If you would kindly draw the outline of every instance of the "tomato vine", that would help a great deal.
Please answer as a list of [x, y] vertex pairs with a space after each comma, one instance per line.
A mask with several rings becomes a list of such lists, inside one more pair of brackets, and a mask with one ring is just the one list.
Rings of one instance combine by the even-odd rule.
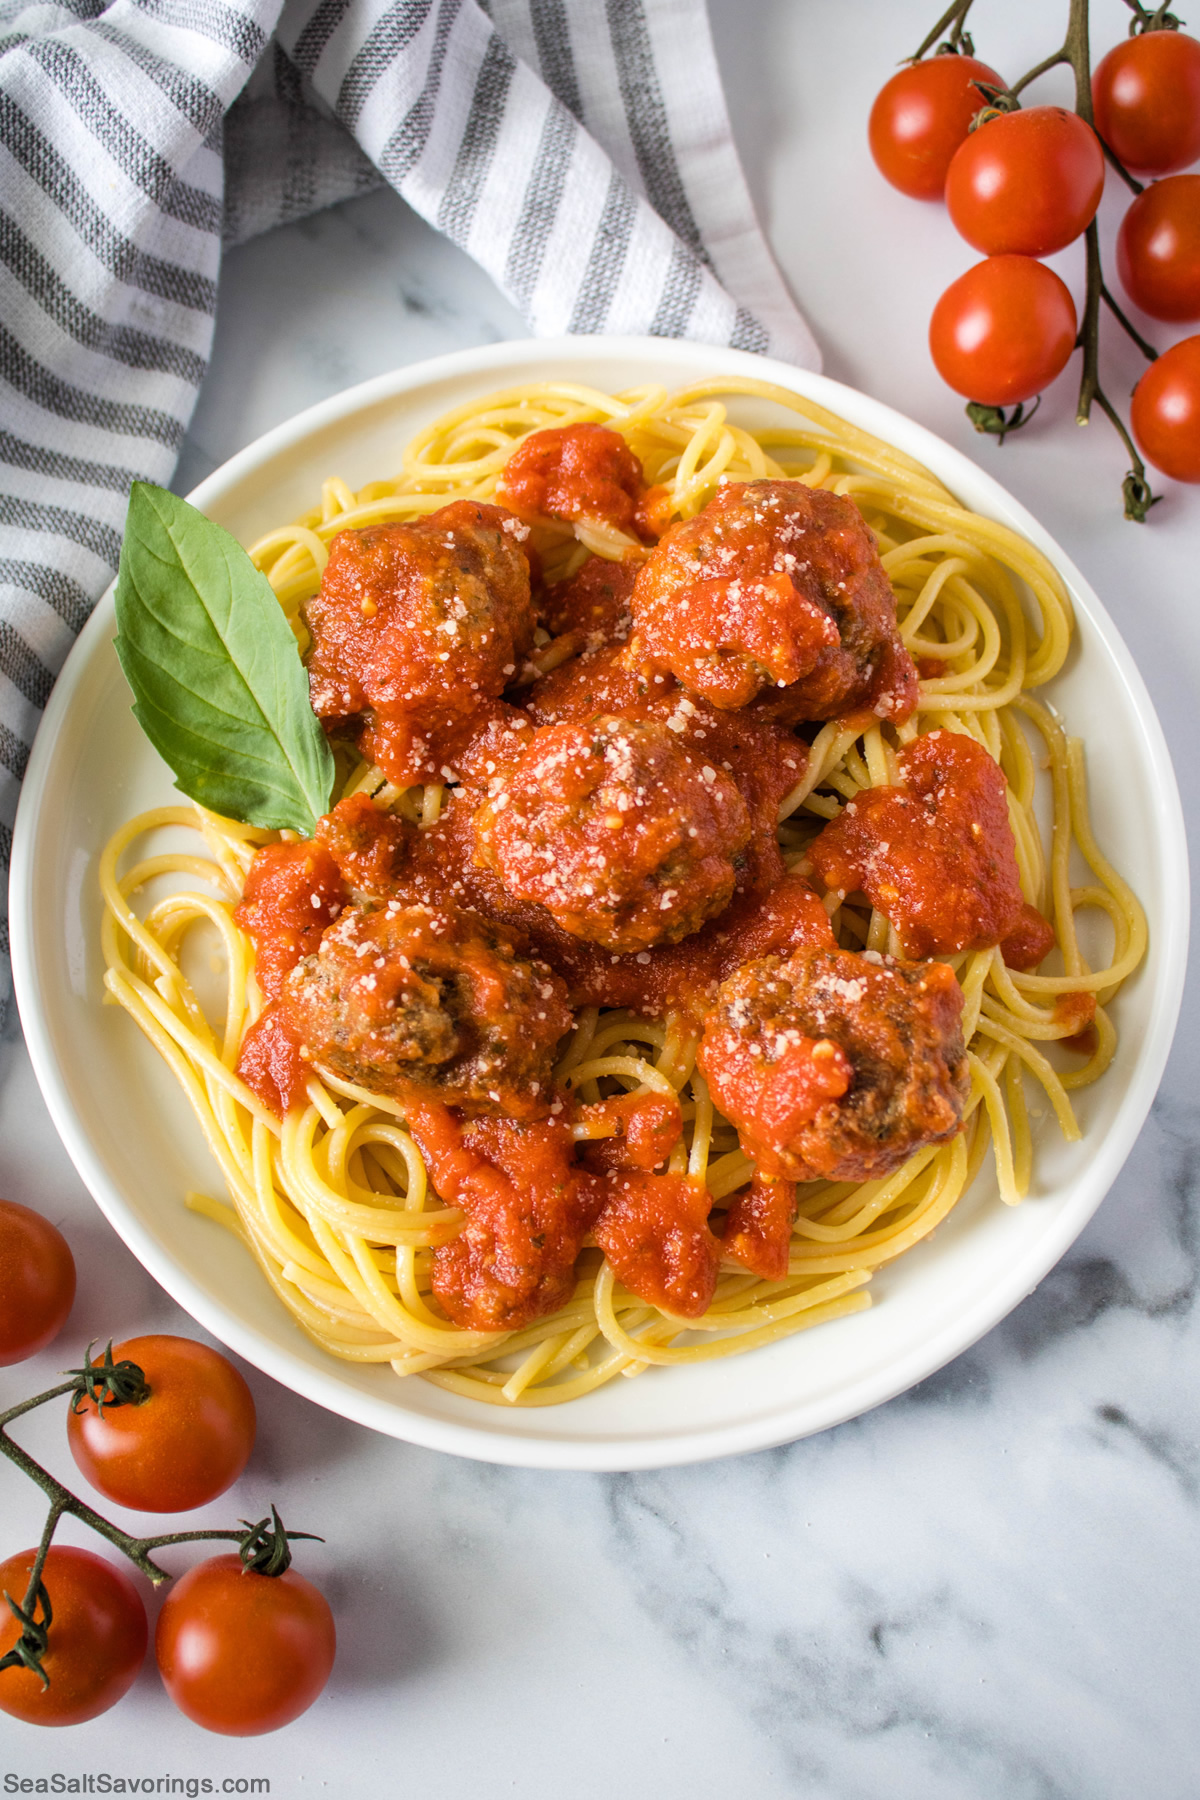
[[320, 1540], [312, 1533], [285, 1530], [274, 1506], [269, 1517], [255, 1523], [241, 1521], [238, 1528], [193, 1530], [144, 1536], [129, 1534], [76, 1495], [11, 1438], [10, 1427], [23, 1416], [56, 1399], [69, 1397], [72, 1408], [86, 1398], [102, 1409], [139, 1405], [151, 1392], [142, 1368], [128, 1359], [113, 1362], [111, 1341], [101, 1363], [92, 1363], [90, 1348], [82, 1368], [68, 1372], [68, 1380], [0, 1413], [0, 1453], [44, 1491], [50, 1506], [23, 1598], [19, 1600], [5, 1591], [4, 1598], [20, 1629], [18, 1640], [0, 1659], [0, 1671], [19, 1666], [39, 1675], [45, 1688], [50, 1684], [44, 1665], [53, 1610], [43, 1577], [56, 1527], [64, 1516], [73, 1516], [119, 1550], [156, 1588], [172, 1578], [153, 1558], [151, 1552], [177, 1544], [207, 1541], [236, 1542], [243, 1567], [259, 1575], [281, 1576], [291, 1562], [290, 1543], [300, 1539]]
[[[1122, 486], [1126, 518], [1142, 523], [1158, 498], [1151, 489], [1145, 466], [1122, 415], [1103, 387], [1100, 374], [1101, 307], [1105, 307], [1150, 363], [1158, 354], [1133, 325], [1104, 280], [1097, 224], [1094, 216], [1083, 232], [1085, 248], [1086, 294], [1075, 347], [1083, 352], [1076, 421], [1085, 426], [1097, 407], [1117, 432], [1130, 461]], [[978, 82], [982, 103], [971, 130], [999, 115], [1020, 109], [1020, 95], [1041, 76], [1058, 66], [1071, 67], [1075, 90], [1074, 111], [1094, 131], [1088, 0], [1071, 0], [1063, 44], [1007, 87], [997, 89]], [[916, 65], [936, 46], [939, 54], [974, 55], [974, 45], [965, 25], [974, 0], [953, 0], [909, 61]], [[1034, 412], [1019, 404], [1013, 411], [974, 400], [965, 409], [975, 429], [1002, 439], [1029, 422]], [[1164, 5], [1150, 11], [1137, 0], [1124, 0], [1133, 14], [1129, 35], [1177, 29], [1180, 22]], [[1106, 159], [1136, 196], [1144, 187], [1122, 164], [1109, 145], [1099, 140]]]

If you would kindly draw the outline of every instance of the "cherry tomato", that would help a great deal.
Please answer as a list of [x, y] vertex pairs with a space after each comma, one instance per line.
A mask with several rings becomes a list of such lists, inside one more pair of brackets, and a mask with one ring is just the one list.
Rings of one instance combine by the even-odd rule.
[[1200, 174], [1183, 174], [1155, 182], [1132, 201], [1121, 224], [1117, 245], [1118, 272], [1126, 292], [1139, 307], [1156, 319], [1175, 322], [1200, 319]]
[[305, 1711], [324, 1688], [333, 1665], [337, 1638], [332, 1613], [321, 1591], [292, 1568], [275, 1577], [244, 1570], [237, 1554], [224, 1554], [195, 1566], [172, 1588], [160, 1614], [155, 1637], [155, 1654], [168, 1694], [182, 1712], [208, 1730], [234, 1736], [255, 1735], [279, 1729]]
[[139, 1510], [171, 1513], [200, 1506], [226, 1490], [244, 1469], [254, 1443], [256, 1424], [254, 1402], [243, 1377], [222, 1354], [199, 1342], [172, 1336], [145, 1336], [113, 1347], [113, 1361], [131, 1360], [143, 1370], [150, 1392], [142, 1402], [102, 1406], [84, 1397], [68, 1415], [68, 1440], [77, 1465], [94, 1487], [116, 1503]]
[[1096, 133], [1076, 114], [1058, 107], [1043, 106], [994, 117], [972, 133], [955, 154], [947, 174], [945, 196], [951, 219], [965, 240], [987, 255], [1014, 254], [1037, 257], [1057, 252], [1078, 237], [1095, 215], [1105, 183], [1105, 161]]
[[1102, 59], [1093, 74], [1093, 101], [1096, 130], [1127, 169], [1141, 174], [1164, 175], [1184, 168], [1200, 156], [1200, 41], [1177, 30], [1146, 32], [1119, 44]]
[[70, 1311], [76, 1291], [76, 1270], [71, 1252], [61, 1233], [46, 1219], [22, 1204], [0, 1200], [0, 1366], [8, 1366], [32, 1356], [57, 1336]]
[[912, 198], [942, 200], [948, 167], [956, 150], [967, 136], [971, 120], [986, 102], [975, 82], [1002, 89], [1006, 83], [993, 69], [970, 55], [944, 54], [904, 67], [883, 86], [871, 110], [868, 131], [871, 153], [880, 171], [892, 185]]
[[971, 399], [1000, 407], [1033, 397], [1062, 371], [1076, 343], [1077, 321], [1073, 299], [1061, 279], [1042, 264], [1029, 258], [1009, 255], [990, 258], [969, 270], [946, 290], [935, 307], [930, 324], [930, 350], [939, 373], [949, 386]]
[[[93, 1718], [115, 1705], [133, 1684], [144, 1659], [148, 1638], [147, 1614], [137, 1590], [124, 1572], [88, 1550], [51, 1544], [42, 1578], [52, 1606], [43, 1666], [50, 1682], [47, 1688], [32, 1670], [13, 1666], [0, 1671], [0, 1710], [30, 1723], [51, 1726], [75, 1725]], [[33, 1549], [9, 1557], [0, 1567], [0, 1587], [22, 1605], [36, 1553]], [[5, 1604], [0, 1619], [0, 1656], [13, 1647], [20, 1635], [20, 1626]], [[35, 1617], [42, 1620], [41, 1608], [35, 1608]]]
[[1200, 483], [1200, 335], [1192, 335], [1173, 346], [1152, 363], [1135, 389], [1131, 409], [1132, 432], [1144, 456], [1156, 467], [1179, 482]]

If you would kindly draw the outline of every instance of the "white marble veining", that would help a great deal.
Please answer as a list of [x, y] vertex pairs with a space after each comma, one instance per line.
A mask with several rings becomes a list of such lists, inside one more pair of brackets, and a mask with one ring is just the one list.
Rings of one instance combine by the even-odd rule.
[[[150, 1667], [124, 1706], [75, 1732], [43, 1733], [0, 1718], [0, 1778], [81, 1774], [270, 1779], [271, 1794], [601, 1800], [616, 1792], [675, 1800], [1131, 1800], [1191, 1800], [1200, 1790], [1200, 1306], [1200, 1122], [1195, 1083], [1200, 1037], [1188, 1001], [1162, 1094], [1126, 1169], [1085, 1236], [1030, 1299], [974, 1349], [909, 1395], [821, 1438], [716, 1465], [637, 1476], [544, 1475], [471, 1464], [370, 1436], [247, 1371], [260, 1406], [261, 1435], [248, 1477], [202, 1518], [256, 1516], [274, 1497], [289, 1521], [327, 1536], [302, 1557], [336, 1606], [342, 1647], [330, 1690], [285, 1734], [241, 1743], [208, 1737], [172, 1711]], [[1146, 528], [1120, 520], [1121, 457], [1103, 422], [1076, 434], [1070, 383], [1053, 392], [1030, 432], [1002, 449], [974, 437], [929, 365], [923, 333], [935, 295], [973, 259], [939, 209], [908, 203], [882, 186], [865, 153], [870, 97], [937, 10], [913, 0], [711, 0], [735, 126], [773, 244], [827, 354], [827, 369], [912, 414], [996, 470], [1075, 557], [1119, 621], [1165, 721], [1192, 826], [1197, 823], [1200, 491], [1173, 489]], [[226, 260], [216, 353], [179, 478], [185, 488], [268, 426], [324, 395], [399, 362], [520, 332], [520, 322], [477, 270], [384, 192], [239, 249]], [[139, 1268], [90, 1202], [56, 1141], [13, 1026], [0, 1049], [0, 1189], [61, 1219], [77, 1251], [81, 1291], [67, 1340], [2, 1382], [13, 1395], [55, 1372], [93, 1334], [194, 1328]], [[977, 44], [1010, 77], [1046, 53], [1066, 8], [978, 0]], [[41, 1519], [36, 1495], [0, 1469], [4, 1548], [34, 1540]], [[67, 1462], [59, 1418], [38, 1417], [23, 1438], [60, 1469]], [[1098, 54], [1125, 29], [1121, 0], [1096, 0], [1093, 31]], [[1118, 350], [1112, 388], [1128, 389], [1137, 367]], [[1078, 291], [1077, 251], [1056, 262]], [[1111, 238], [1121, 204], [1110, 194], [1104, 222]]]

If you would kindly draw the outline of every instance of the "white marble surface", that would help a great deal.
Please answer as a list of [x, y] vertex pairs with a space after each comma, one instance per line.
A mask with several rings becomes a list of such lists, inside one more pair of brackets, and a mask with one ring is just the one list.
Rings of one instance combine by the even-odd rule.
[[[1200, 1540], [1200, 1203], [1195, 1021], [1188, 1003], [1161, 1098], [1126, 1169], [1088, 1232], [1033, 1297], [976, 1348], [910, 1395], [816, 1440], [722, 1464], [643, 1476], [548, 1476], [470, 1464], [369, 1436], [250, 1372], [262, 1426], [249, 1476], [206, 1516], [222, 1522], [278, 1502], [289, 1521], [327, 1536], [302, 1559], [335, 1604], [342, 1644], [332, 1686], [310, 1714], [282, 1735], [242, 1743], [208, 1737], [172, 1711], [150, 1665], [129, 1701], [92, 1725], [54, 1734], [0, 1720], [0, 1778], [82, 1774], [269, 1779], [271, 1795], [327, 1794], [337, 1800], [425, 1791], [474, 1800], [600, 1800], [616, 1791], [673, 1800], [879, 1800], [1190, 1800], [1200, 1789]], [[1077, 434], [1069, 384], [1052, 394], [1031, 431], [1002, 449], [974, 437], [928, 363], [924, 329], [935, 295], [973, 259], [942, 215], [886, 190], [864, 151], [871, 96], [936, 11], [913, 0], [711, 0], [736, 129], [773, 244], [827, 354], [827, 370], [907, 411], [995, 469], [1065, 545], [1115, 613], [1158, 704], [1197, 823], [1200, 490], [1172, 489], [1149, 527], [1119, 518], [1120, 453], [1103, 422]], [[180, 473], [186, 487], [263, 430], [314, 400], [396, 363], [521, 332], [520, 321], [466, 260], [382, 192], [243, 248], [227, 258], [215, 358]], [[77, 1252], [81, 1289], [67, 1341], [2, 1382], [13, 1395], [52, 1375], [91, 1335], [193, 1327], [142, 1272], [93, 1207], [60, 1149], [13, 1028], [0, 1050], [0, 1189], [62, 1220]], [[1011, 77], [1047, 52], [1066, 6], [979, 0], [979, 50]], [[4, 1547], [37, 1537], [38, 1497], [1, 1472]], [[39, 1418], [24, 1438], [58, 1467], [67, 1462], [59, 1419]], [[1121, 0], [1095, 0], [1097, 51], [1124, 31]], [[1118, 350], [1112, 388], [1128, 388], [1137, 366]], [[1078, 289], [1078, 252], [1058, 260]]]

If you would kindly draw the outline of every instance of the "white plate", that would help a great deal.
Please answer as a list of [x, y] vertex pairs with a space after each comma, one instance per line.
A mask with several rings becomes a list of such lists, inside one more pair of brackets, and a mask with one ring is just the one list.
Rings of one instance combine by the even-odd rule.
[[566, 377], [612, 391], [659, 379], [676, 386], [716, 373], [768, 379], [810, 397], [921, 460], [966, 504], [1018, 530], [1049, 556], [1072, 589], [1079, 635], [1051, 696], [1088, 748], [1095, 824], [1101, 844], [1135, 886], [1150, 915], [1150, 957], [1119, 998], [1120, 1051], [1102, 1082], [1077, 1096], [1084, 1140], [1067, 1146], [1052, 1127], [1040, 1133], [1033, 1194], [1019, 1209], [1000, 1205], [988, 1166], [937, 1235], [875, 1277], [873, 1309], [762, 1350], [697, 1368], [652, 1371], [561, 1408], [503, 1410], [325, 1356], [292, 1322], [252, 1262], [217, 1225], [184, 1209], [187, 1188], [223, 1190], [190, 1112], [165, 1068], [121, 1010], [102, 1006], [97, 855], [111, 832], [135, 811], [173, 798], [171, 778], [136, 726], [114, 652], [112, 594], [99, 604], [57, 682], [29, 764], [17, 820], [12, 869], [13, 956], [18, 1003], [33, 1063], [50, 1111], [81, 1176], [124, 1241], [173, 1297], [220, 1340], [273, 1377], [340, 1414], [412, 1442], [493, 1462], [561, 1469], [630, 1469], [683, 1463], [780, 1444], [847, 1419], [905, 1390], [973, 1343], [1030, 1292], [1074, 1240], [1114, 1180], [1144, 1120], [1162, 1074], [1178, 1011], [1187, 937], [1187, 862], [1181, 807], [1164, 737], [1131, 656], [1096, 596], [1042, 528], [976, 465], [912, 422], [841, 384], [749, 355], [668, 340], [576, 339], [505, 344], [439, 358], [364, 384], [266, 435], [203, 483], [190, 498], [245, 543], [313, 504], [322, 478], [336, 472], [355, 488], [398, 467], [402, 446], [416, 429], [448, 408], [513, 382]]

